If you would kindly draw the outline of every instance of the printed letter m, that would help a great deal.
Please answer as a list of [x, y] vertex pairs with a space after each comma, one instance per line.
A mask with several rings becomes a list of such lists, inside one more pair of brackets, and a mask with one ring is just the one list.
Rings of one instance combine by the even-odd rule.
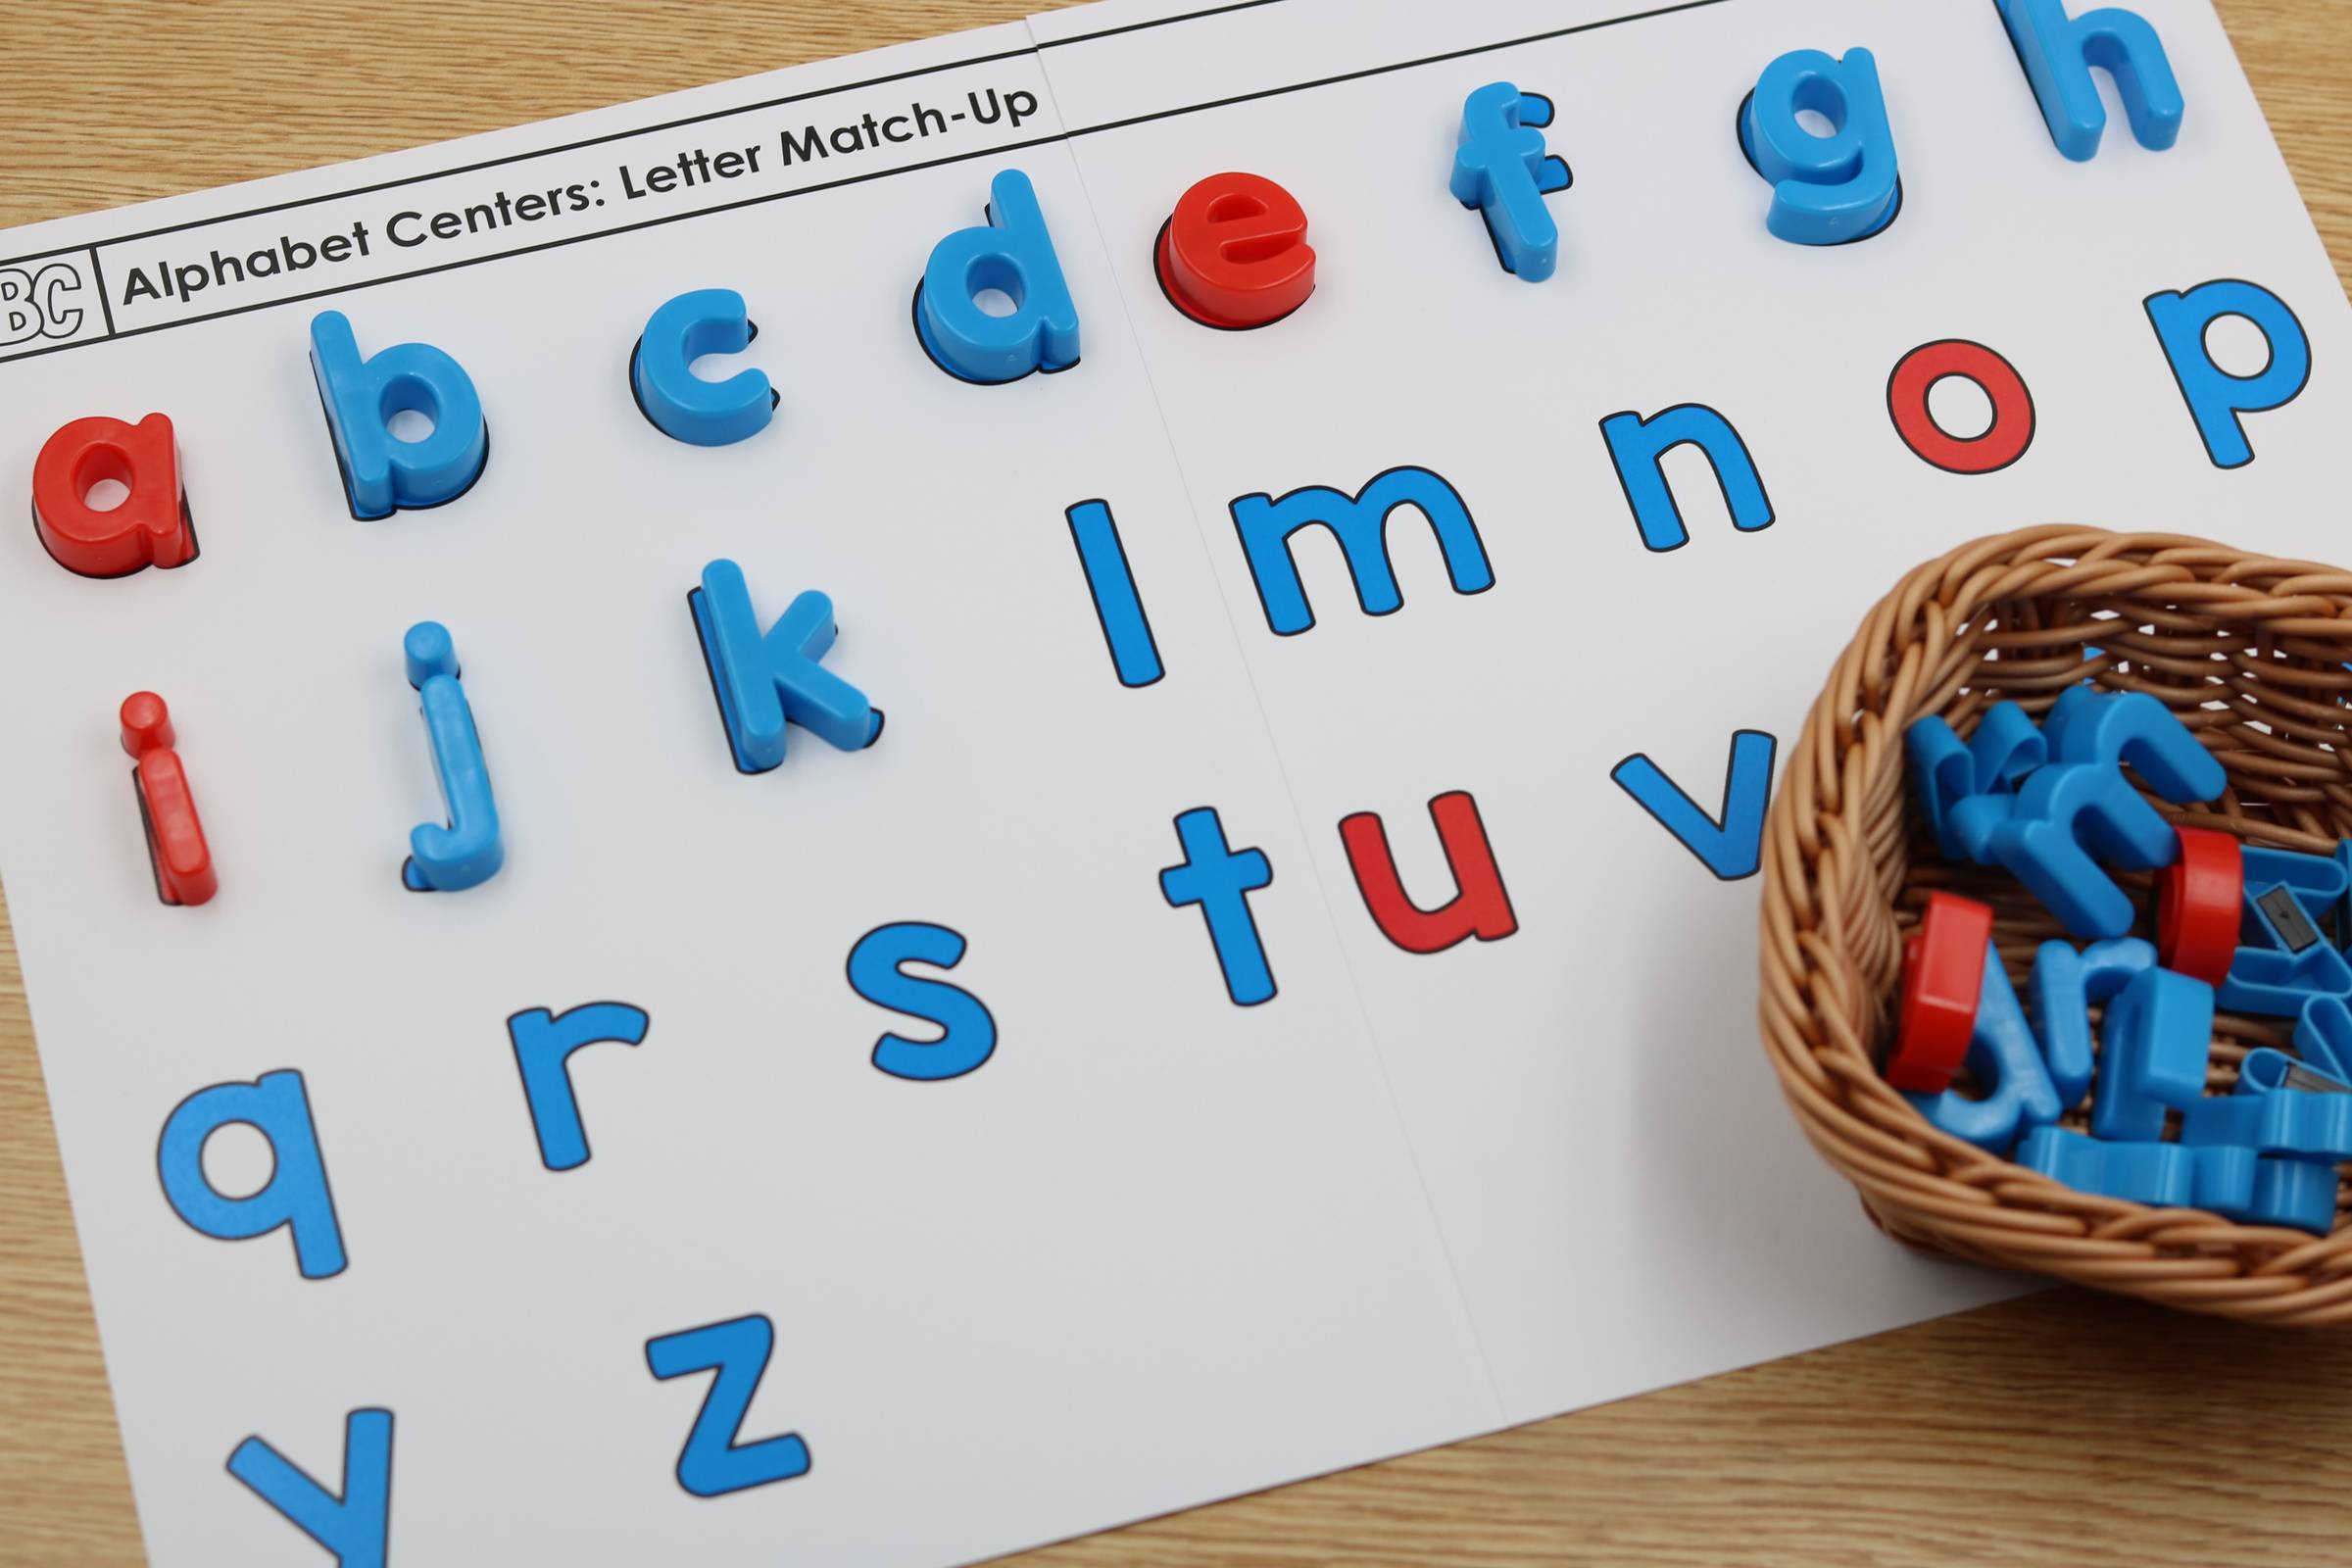
[[1453, 487], [1437, 472], [1405, 466], [1383, 471], [1351, 497], [1322, 485], [1302, 488], [1274, 499], [1259, 493], [1236, 498], [1229, 506], [1271, 631], [1282, 637], [1303, 632], [1315, 624], [1290, 547], [1292, 537], [1309, 526], [1326, 526], [1340, 543], [1363, 612], [1385, 616], [1401, 608], [1402, 596], [1388, 553], [1387, 524], [1393, 513], [1407, 506], [1419, 512], [1435, 532], [1454, 591], [1472, 595], [1493, 587], [1494, 578], [1476, 524]]

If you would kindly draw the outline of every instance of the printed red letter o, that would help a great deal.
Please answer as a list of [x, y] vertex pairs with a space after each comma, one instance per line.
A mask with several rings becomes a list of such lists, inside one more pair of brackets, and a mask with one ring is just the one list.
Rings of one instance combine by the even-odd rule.
[[[2035, 415], [2030, 392], [2016, 368], [1994, 350], [1973, 341], [1952, 339], [1927, 343], [1907, 353], [1890, 373], [1886, 394], [1888, 412], [1898, 435], [1916, 456], [1937, 468], [1954, 473], [1977, 474], [1992, 472], [2014, 464], [2028, 450], [2035, 431]], [[1965, 440], [1951, 436], [1936, 422], [1929, 409], [1929, 393], [1937, 382], [1953, 375], [1972, 382], [1988, 397], [1993, 411], [1992, 425], [1980, 435]]]

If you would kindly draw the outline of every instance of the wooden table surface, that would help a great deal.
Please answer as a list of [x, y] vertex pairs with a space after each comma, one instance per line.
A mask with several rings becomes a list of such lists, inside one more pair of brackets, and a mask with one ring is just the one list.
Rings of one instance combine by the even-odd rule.
[[[2344, 1568], [2352, 1551], [2352, 1339], [2232, 1328], [2069, 1291], [2038, 1297], [1010, 1559], [1033, 1568], [1200, 1568], [1251, 1564], [1476, 1565], [1557, 1563], [1889, 1568], [1965, 1563]], [[0, 0], [0, 224], [19, 223], [438, 140], [1022, 15], [1026, 0], [566, 5], [561, 0], [241, 0], [202, 5]], [[15, 1568], [101, 1568], [143, 1560], [13, 948], [0, 943], [0, 1563]], [[2341, 0], [2220, 0], [2220, 9], [2338, 267], [2352, 276], [2352, 9]]]

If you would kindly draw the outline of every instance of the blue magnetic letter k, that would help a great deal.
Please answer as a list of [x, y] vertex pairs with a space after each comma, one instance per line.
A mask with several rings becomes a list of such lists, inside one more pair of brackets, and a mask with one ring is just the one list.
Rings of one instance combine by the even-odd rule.
[[774, 769], [785, 760], [787, 720], [800, 725], [840, 750], [853, 751], [871, 745], [881, 732], [884, 717], [858, 689], [824, 669], [819, 662], [835, 641], [837, 627], [829, 597], [816, 591], [802, 592], [762, 636], [741, 567], [723, 558], [707, 564], [700, 587], [688, 597], [738, 770], [749, 774]]

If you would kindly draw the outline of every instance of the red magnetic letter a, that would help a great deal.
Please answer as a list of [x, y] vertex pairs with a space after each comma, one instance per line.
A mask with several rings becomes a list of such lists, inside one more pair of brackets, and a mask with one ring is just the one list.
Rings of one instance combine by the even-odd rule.
[[[178, 471], [172, 427], [168, 416], [152, 413], [135, 425], [105, 416], [79, 417], [54, 432], [37, 455], [32, 474], [33, 520], [44, 547], [60, 564], [80, 575], [104, 578], [123, 576], [149, 565], [172, 568], [196, 559], [196, 542]], [[88, 504], [92, 488], [112, 480], [129, 492], [116, 507], [103, 511]]]
[[1516, 921], [1473, 797], [1466, 791], [1439, 795], [1428, 804], [1458, 891], [1451, 901], [1430, 911], [1417, 907], [1403, 890], [1380, 816], [1373, 812], [1358, 812], [1341, 820], [1340, 830], [1356, 885], [1376, 925], [1389, 940], [1407, 952], [1426, 955], [1444, 951], [1474, 935], [1480, 941], [1497, 941], [1516, 932]]

